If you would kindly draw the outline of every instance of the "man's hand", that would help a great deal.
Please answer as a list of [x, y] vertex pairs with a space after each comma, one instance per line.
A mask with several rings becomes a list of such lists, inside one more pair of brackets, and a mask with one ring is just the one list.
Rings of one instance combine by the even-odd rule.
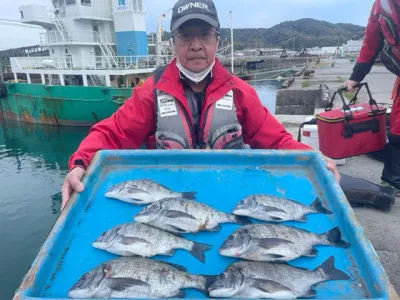
[[358, 89], [354, 87], [358, 84], [359, 84], [359, 82], [351, 80], [349, 80], [345, 82], [345, 87], [346, 87], [348, 92], [353, 92], [357, 90]]
[[85, 169], [78, 167], [76, 167], [68, 173], [65, 179], [64, 183], [62, 187], [62, 202], [61, 209], [62, 211], [69, 200], [71, 196], [74, 191], [81, 192], [85, 189], [81, 181], [82, 178], [85, 173]]
[[327, 168], [334, 174], [335, 178], [339, 184], [340, 181], [340, 174], [337, 168], [336, 162], [333, 160], [329, 158], [324, 156], [324, 158], [327, 164]]

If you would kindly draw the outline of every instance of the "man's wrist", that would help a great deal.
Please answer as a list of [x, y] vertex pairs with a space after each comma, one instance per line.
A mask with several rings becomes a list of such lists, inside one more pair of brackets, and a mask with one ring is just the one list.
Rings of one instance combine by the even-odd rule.
[[78, 167], [83, 168], [85, 171], [87, 168], [87, 167], [82, 159], [76, 159], [78, 160], [74, 160], [73, 163], [73, 168]]

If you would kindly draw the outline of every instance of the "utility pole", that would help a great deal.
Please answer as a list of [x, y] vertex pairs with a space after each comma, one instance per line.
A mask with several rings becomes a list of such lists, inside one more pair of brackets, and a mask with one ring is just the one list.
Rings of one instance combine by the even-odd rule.
[[293, 38], [293, 53], [295, 50], [295, 35]]
[[4, 82], [3, 73], [3, 67], [1, 63], [0, 64], [0, 83]]
[[172, 8], [171, 8], [166, 11], [166, 12], [159, 16], [158, 21], [158, 28], [156, 44], [157, 65], [158, 66], [160, 66], [160, 60], [162, 45], [162, 33], [163, 35], [162, 21], [171, 10], [172, 12]]
[[232, 12], [230, 9], [229, 13], [230, 17], [231, 33], [231, 69], [233, 75], [234, 73], [234, 53], [233, 36], [233, 25], [232, 16]]

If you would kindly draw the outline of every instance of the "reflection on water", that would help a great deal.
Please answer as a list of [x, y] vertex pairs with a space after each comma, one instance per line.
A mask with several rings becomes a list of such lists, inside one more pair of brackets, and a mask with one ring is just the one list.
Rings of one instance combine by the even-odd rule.
[[[0, 188], [2, 192], [0, 196], [0, 299], [11, 299], [16, 289], [29, 268], [58, 215], [60, 210], [61, 198], [60, 188], [67, 171], [67, 164], [68, 158], [87, 134], [89, 129], [84, 128], [57, 127], [27, 124], [0, 120]], [[278, 83], [270, 82], [259, 82], [252, 84], [257, 91], [262, 102], [271, 112], [275, 112], [275, 90]]]
[[36, 255], [59, 213], [61, 200], [60, 188], [64, 177], [67, 172], [67, 159], [76, 148], [82, 139], [88, 133], [88, 128], [61, 128], [4, 121], [0, 121], [0, 188], [2, 192], [0, 196], [0, 264], [0, 291], [1, 299], [11, 299], [15, 290], [19, 285], [22, 279]]
[[260, 81], [250, 82], [250, 83], [255, 89], [260, 99], [262, 104], [273, 114], [275, 114], [276, 94], [276, 90], [280, 88], [281, 84], [281, 82], [276, 80], [269, 80], [267, 81]]

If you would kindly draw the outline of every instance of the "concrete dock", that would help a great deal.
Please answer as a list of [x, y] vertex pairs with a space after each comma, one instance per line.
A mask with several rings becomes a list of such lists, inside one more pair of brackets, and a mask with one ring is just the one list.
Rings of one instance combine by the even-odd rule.
[[[376, 209], [363, 207], [359, 208], [354, 208], [355, 213], [367, 236], [371, 242], [383, 265], [395, 290], [400, 294], [400, 198], [397, 198], [395, 204], [390, 212], [383, 212]], [[307, 81], [310, 83], [308, 88], [312, 88], [322, 83], [327, 84], [332, 91], [343, 86], [344, 81], [348, 79], [352, 71], [353, 63], [346, 59], [334, 59], [335, 65], [331, 67], [332, 59], [321, 60], [320, 64], [315, 66], [315, 74]], [[377, 184], [381, 183], [381, 175], [383, 168], [383, 163], [363, 155], [355, 157], [347, 158], [344, 166], [339, 166], [340, 172], [346, 174], [365, 179]], [[374, 66], [370, 74], [365, 78], [364, 82], [368, 82], [374, 99], [380, 103], [391, 103], [390, 97], [395, 77], [382, 66]], [[276, 117], [284, 124], [289, 132], [296, 138], [299, 124], [304, 121], [307, 116], [277, 115]], [[297, 89], [304, 85], [302, 79], [296, 79], [291, 88]], [[360, 92], [359, 101], [366, 101], [367, 97], [365, 91]], [[341, 103], [337, 100], [334, 106], [338, 107]], [[316, 114], [320, 109], [316, 109]]]

